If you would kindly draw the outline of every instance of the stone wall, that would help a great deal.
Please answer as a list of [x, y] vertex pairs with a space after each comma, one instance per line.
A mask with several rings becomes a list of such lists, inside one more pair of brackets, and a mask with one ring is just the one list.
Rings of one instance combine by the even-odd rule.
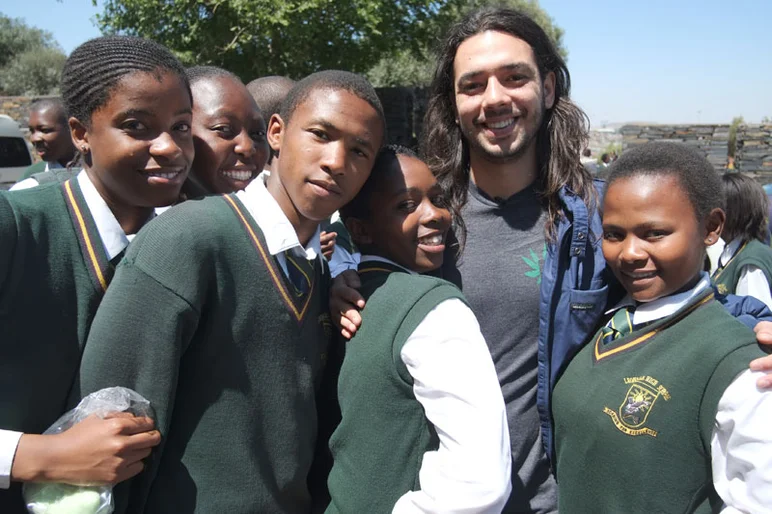
[[755, 174], [759, 180], [765, 183], [772, 182], [772, 146], [772, 124], [764, 125], [743, 125], [738, 128], [737, 139], [736, 166], [741, 172]]
[[618, 130], [622, 135], [623, 150], [652, 141], [680, 142], [700, 150], [717, 170], [724, 170], [727, 164], [729, 129], [729, 125], [625, 125]]

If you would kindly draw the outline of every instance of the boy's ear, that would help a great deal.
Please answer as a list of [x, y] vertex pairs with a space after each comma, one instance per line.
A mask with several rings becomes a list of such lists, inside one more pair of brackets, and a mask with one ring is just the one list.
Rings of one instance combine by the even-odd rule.
[[268, 123], [267, 134], [268, 143], [275, 152], [279, 152], [281, 147], [282, 140], [286, 127], [284, 121], [278, 113], [272, 115]]
[[372, 244], [372, 239], [366, 222], [357, 218], [351, 217], [345, 220], [345, 225], [354, 243], [360, 247]]
[[706, 234], [704, 242], [706, 246], [710, 246], [717, 242], [722, 232], [726, 220], [726, 216], [723, 210], [719, 208], [715, 208], [708, 215], [705, 222]]

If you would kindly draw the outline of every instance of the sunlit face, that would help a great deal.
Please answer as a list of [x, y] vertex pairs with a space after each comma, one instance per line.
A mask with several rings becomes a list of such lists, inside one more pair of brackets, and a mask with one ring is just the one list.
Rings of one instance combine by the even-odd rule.
[[705, 220], [698, 220], [693, 205], [677, 178], [669, 175], [655, 176], [637, 175], [616, 180], [608, 186], [603, 207], [603, 251], [605, 259], [616, 277], [636, 302], [649, 302], [693, 286], [698, 279], [704, 264], [705, 246], [718, 239], [723, 221], [723, 212], [718, 208]]
[[42, 109], [36, 109], [30, 112], [29, 121], [30, 141], [41, 158], [48, 162], [58, 162], [64, 166], [75, 156], [75, 148], [72, 142], [63, 109], [55, 106], [50, 106]]
[[254, 100], [244, 85], [232, 77], [213, 77], [200, 79], [192, 85], [193, 99], [193, 113], [192, 132], [195, 145], [195, 157], [190, 176], [211, 193], [224, 194], [243, 189], [263, 170], [268, 156], [265, 121]]
[[369, 219], [362, 222], [367, 242], [374, 252], [395, 262], [406, 268], [420, 273], [437, 269], [442, 265], [447, 233], [451, 223], [451, 216], [446, 204], [442, 189], [425, 163], [417, 159], [402, 155], [393, 161], [387, 175], [379, 177], [378, 186], [371, 194], [369, 205]]
[[525, 41], [502, 32], [487, 31], [468, 38], [458, 47], [453, 64], [454, 96], [458, 124], [469, 145], [471, 154], [485, 159], [497, 161], [516, 159], [534, 146], [537, 133], [543, 121], [545, 110], [553, 107], [555, 76], [550, 71], [544, 79], [540, 75], [532, 48]]
[[366, 101], [345, 90], [315, 89], [296, 107], [287, 123], [275, 114], [271, 119], [269, 129], [269, 141], [273, 149], [280, 153], [275, 169], [268, 180], [268, 188], [285, 213], [302, 223], [308, 220], [316, 222], [326, 219], [356, 195], [369, 175], [384, 136], [382, 119], [377, 110]]
[[152, 73], [135, 72], [123, 77], [111, 91], [108, 101], [91, 116], [90, 123], [84, 124], [74, 118], [69, 119], [74, 132], [80, 139], [79, 144], [88, 147], [87, 171], [96, 188], [109, 204], [136, 207], [153, 207], [169, 205], [178, 199], [180, 190], [192, 163], [194, 151], [190, 127], [192, 114], [190, 95], [181, 77], [171, 72]]

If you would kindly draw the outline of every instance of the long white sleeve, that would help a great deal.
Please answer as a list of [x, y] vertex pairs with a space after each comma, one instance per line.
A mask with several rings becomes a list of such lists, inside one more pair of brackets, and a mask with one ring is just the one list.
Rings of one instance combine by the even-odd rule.
[[430, 312], [409, 337], [401, 352], [401, 357], [414, 381], [414, 393], [439, 436], [439, 450], [425, 453], [419, 473], [420, 491], [407, 492], [396, 503], [393, 513], [500, 513], [511, 492], [511, 453], [504, 401], [490, 354], [473, 313], [461, 300], [454, 299], [443, 302]]
[[748, 370], [740, 374], [726, 389], [719, 402], [715, 426], [711, 441], [713, 479], [715, 488], [725, 504], [722, 514], [750, 513], [757, 514], [772, 514], [772, 431], [769, 426], [772, 415], [772, 392], [758, 389], [755, 382], [762, 372], [752, 372]]
[[759, 267], [751, 265], [743, 266], [737, 285], [735, 294], [739, 296], [752, 296], [765, 303], [772, 310], [772, 294], [770, 291], [770, 285], [764, 273]]
[[22, 432], [0, 429], [0, 489], [7, 489], [10, 485], [10, 477], [14, 458]]

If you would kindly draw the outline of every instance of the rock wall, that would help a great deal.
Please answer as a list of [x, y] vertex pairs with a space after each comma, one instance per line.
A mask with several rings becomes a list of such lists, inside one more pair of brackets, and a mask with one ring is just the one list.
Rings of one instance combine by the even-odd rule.
[[754, 174], [762, 182], [772, 182], [772, 166], [772, 124], [764, 125], [742, 125], [738, 128], [737, 139], [736, 166], [741, 172]]
[[722, 170], [726, 168], [727, 163], [729, 132], [729, 125], [625, 125], [618, 130], [622, 135], [623, 150], [652, 141], [660, 141], [679, 142], [693, 147], [702, 152], [717, 170]]

